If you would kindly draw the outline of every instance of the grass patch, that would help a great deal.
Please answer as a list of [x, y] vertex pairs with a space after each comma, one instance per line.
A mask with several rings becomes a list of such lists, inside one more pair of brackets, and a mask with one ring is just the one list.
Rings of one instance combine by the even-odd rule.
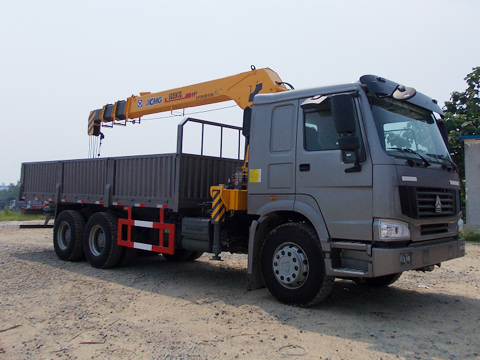
[[45, 219], [45, 215], [37, 214], [25, 214], [17, 212], [13, 212], [7, 209], [0, 211], [0, 221], [17, 221], [38, 220], [43, 220]]
[[465, 232], [465, 231], [461, 233], [460, 236], [464, 237], [467, 242], [480, 243], [480, 233], [470, 232]]

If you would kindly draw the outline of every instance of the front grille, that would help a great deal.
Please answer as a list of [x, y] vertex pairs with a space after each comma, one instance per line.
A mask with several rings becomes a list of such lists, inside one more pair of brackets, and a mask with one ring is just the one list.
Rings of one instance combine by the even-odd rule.
[[399, 189], [401, 202], [402, 212], [405, 215], [416, 219], [435, 218], [447, 217], [456, 215], [459, 211], [459, 191], [450, 189], [404, 186], [400, 186]]
[[422, 236], [431, 235], [435, 235], [445, 233], [449, 232], [448, 231], [448, 224], [444, 223], [440, 223], [442, 224], [435, 224], [421, 225], [420, 229], [420, 233]]

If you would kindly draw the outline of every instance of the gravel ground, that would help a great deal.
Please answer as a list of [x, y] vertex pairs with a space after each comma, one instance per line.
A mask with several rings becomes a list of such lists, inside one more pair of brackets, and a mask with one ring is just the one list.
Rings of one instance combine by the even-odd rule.
[[393, 286], [382, 289], [372, 289], [346, 281], [337, 280], [331, 296], [315, 308], [303, 309], [283, 305], [275, 301], [265, 289], [245, 293], [246, 256], [223, 254], [224, 262], [213, 262], [205, 255], [193, 263], [171, 263], [158, 256], [140, 258], [133, 264], [110, 270], [96, 270], [84, 262], [64, 262], [57, 259], [52, 247], [52, 229], [20, 229], [11, 222], [0, 227], [0, 359], [327, 359], [480, 359], [480, 274], [479, 269], [480, 245], [467, 244], [467, 257], [447, 262], [431, 273], [406, 272]]

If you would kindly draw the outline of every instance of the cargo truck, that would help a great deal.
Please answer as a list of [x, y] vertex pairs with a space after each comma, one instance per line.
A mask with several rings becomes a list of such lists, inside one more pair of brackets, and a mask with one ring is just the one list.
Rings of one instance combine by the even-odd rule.
[[[92, 266], [104, 269], [116, 266], [133, 250], [161, 253], [168, 260], [195, 260], [205, 252], [213, 254], [212, 260], [221, 260], [221, 252], [248, 253], [247, 288], [251, 290], [266, 287], [275, 298], [284, 303], [307, 307], [318, 303], [330, 294], [335, 278], [350, 279], [360, 284], [377, 287], [391, 285], [405, 270], [430, 271], [445, 261], [465, 256], [465, 240], [458, 235], [462, 229], [459, 174], [449, 155], [442, 111], [436, 101], [411, 88], [378, 76], [364, 75], [357, 82], [295, 90], [271, 70], [252, 68], [250, 72], [158, 93], [142, 93], [92, 111], [88, 123], [88, 135], [101, 139], [104, 127], [139, 121], [145, 115], [233, 99], [244, 111], [243, 126], [239, 127], [190, 118], [184, 119], [178, 126], [176, 152], [167, 154], [28, 163], [21, 164], [21, 198], [48, 201], [56, 206], [53, 245], [60, 260], [75, 261], [85, 256]], [[184, 127], [190, 123], [200, 125], [201, 149], [199, 154], [184, 153]], [[219, 156], [204, 155], [204, 128], [209, 126], [219, 128]], [[222, 154], [225, 131], [238, 132], [237, 156], [229, 157]]]

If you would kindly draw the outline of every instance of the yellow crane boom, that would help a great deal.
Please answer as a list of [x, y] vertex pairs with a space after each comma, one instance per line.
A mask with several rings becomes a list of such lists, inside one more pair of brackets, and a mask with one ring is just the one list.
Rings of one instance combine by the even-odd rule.
[[102, 123], [121, 121], [139, 118], [145, 115], [227, 101], [234, 100], [240, 108], [244, 109], [252, 104], [254, 96], [259, 93], [274, 93], [288, 90], [280, 78], [274, 71], [268, 68], [256, 69], [252, 66], [251, 71], [201, 83], [155, 93], [145, 92], [130, 97], [125, 100], [120, 100], [113, 104], [107, 104], [101, 108], [90, 112], [88, 123], [88, 135], [99, 136]]

